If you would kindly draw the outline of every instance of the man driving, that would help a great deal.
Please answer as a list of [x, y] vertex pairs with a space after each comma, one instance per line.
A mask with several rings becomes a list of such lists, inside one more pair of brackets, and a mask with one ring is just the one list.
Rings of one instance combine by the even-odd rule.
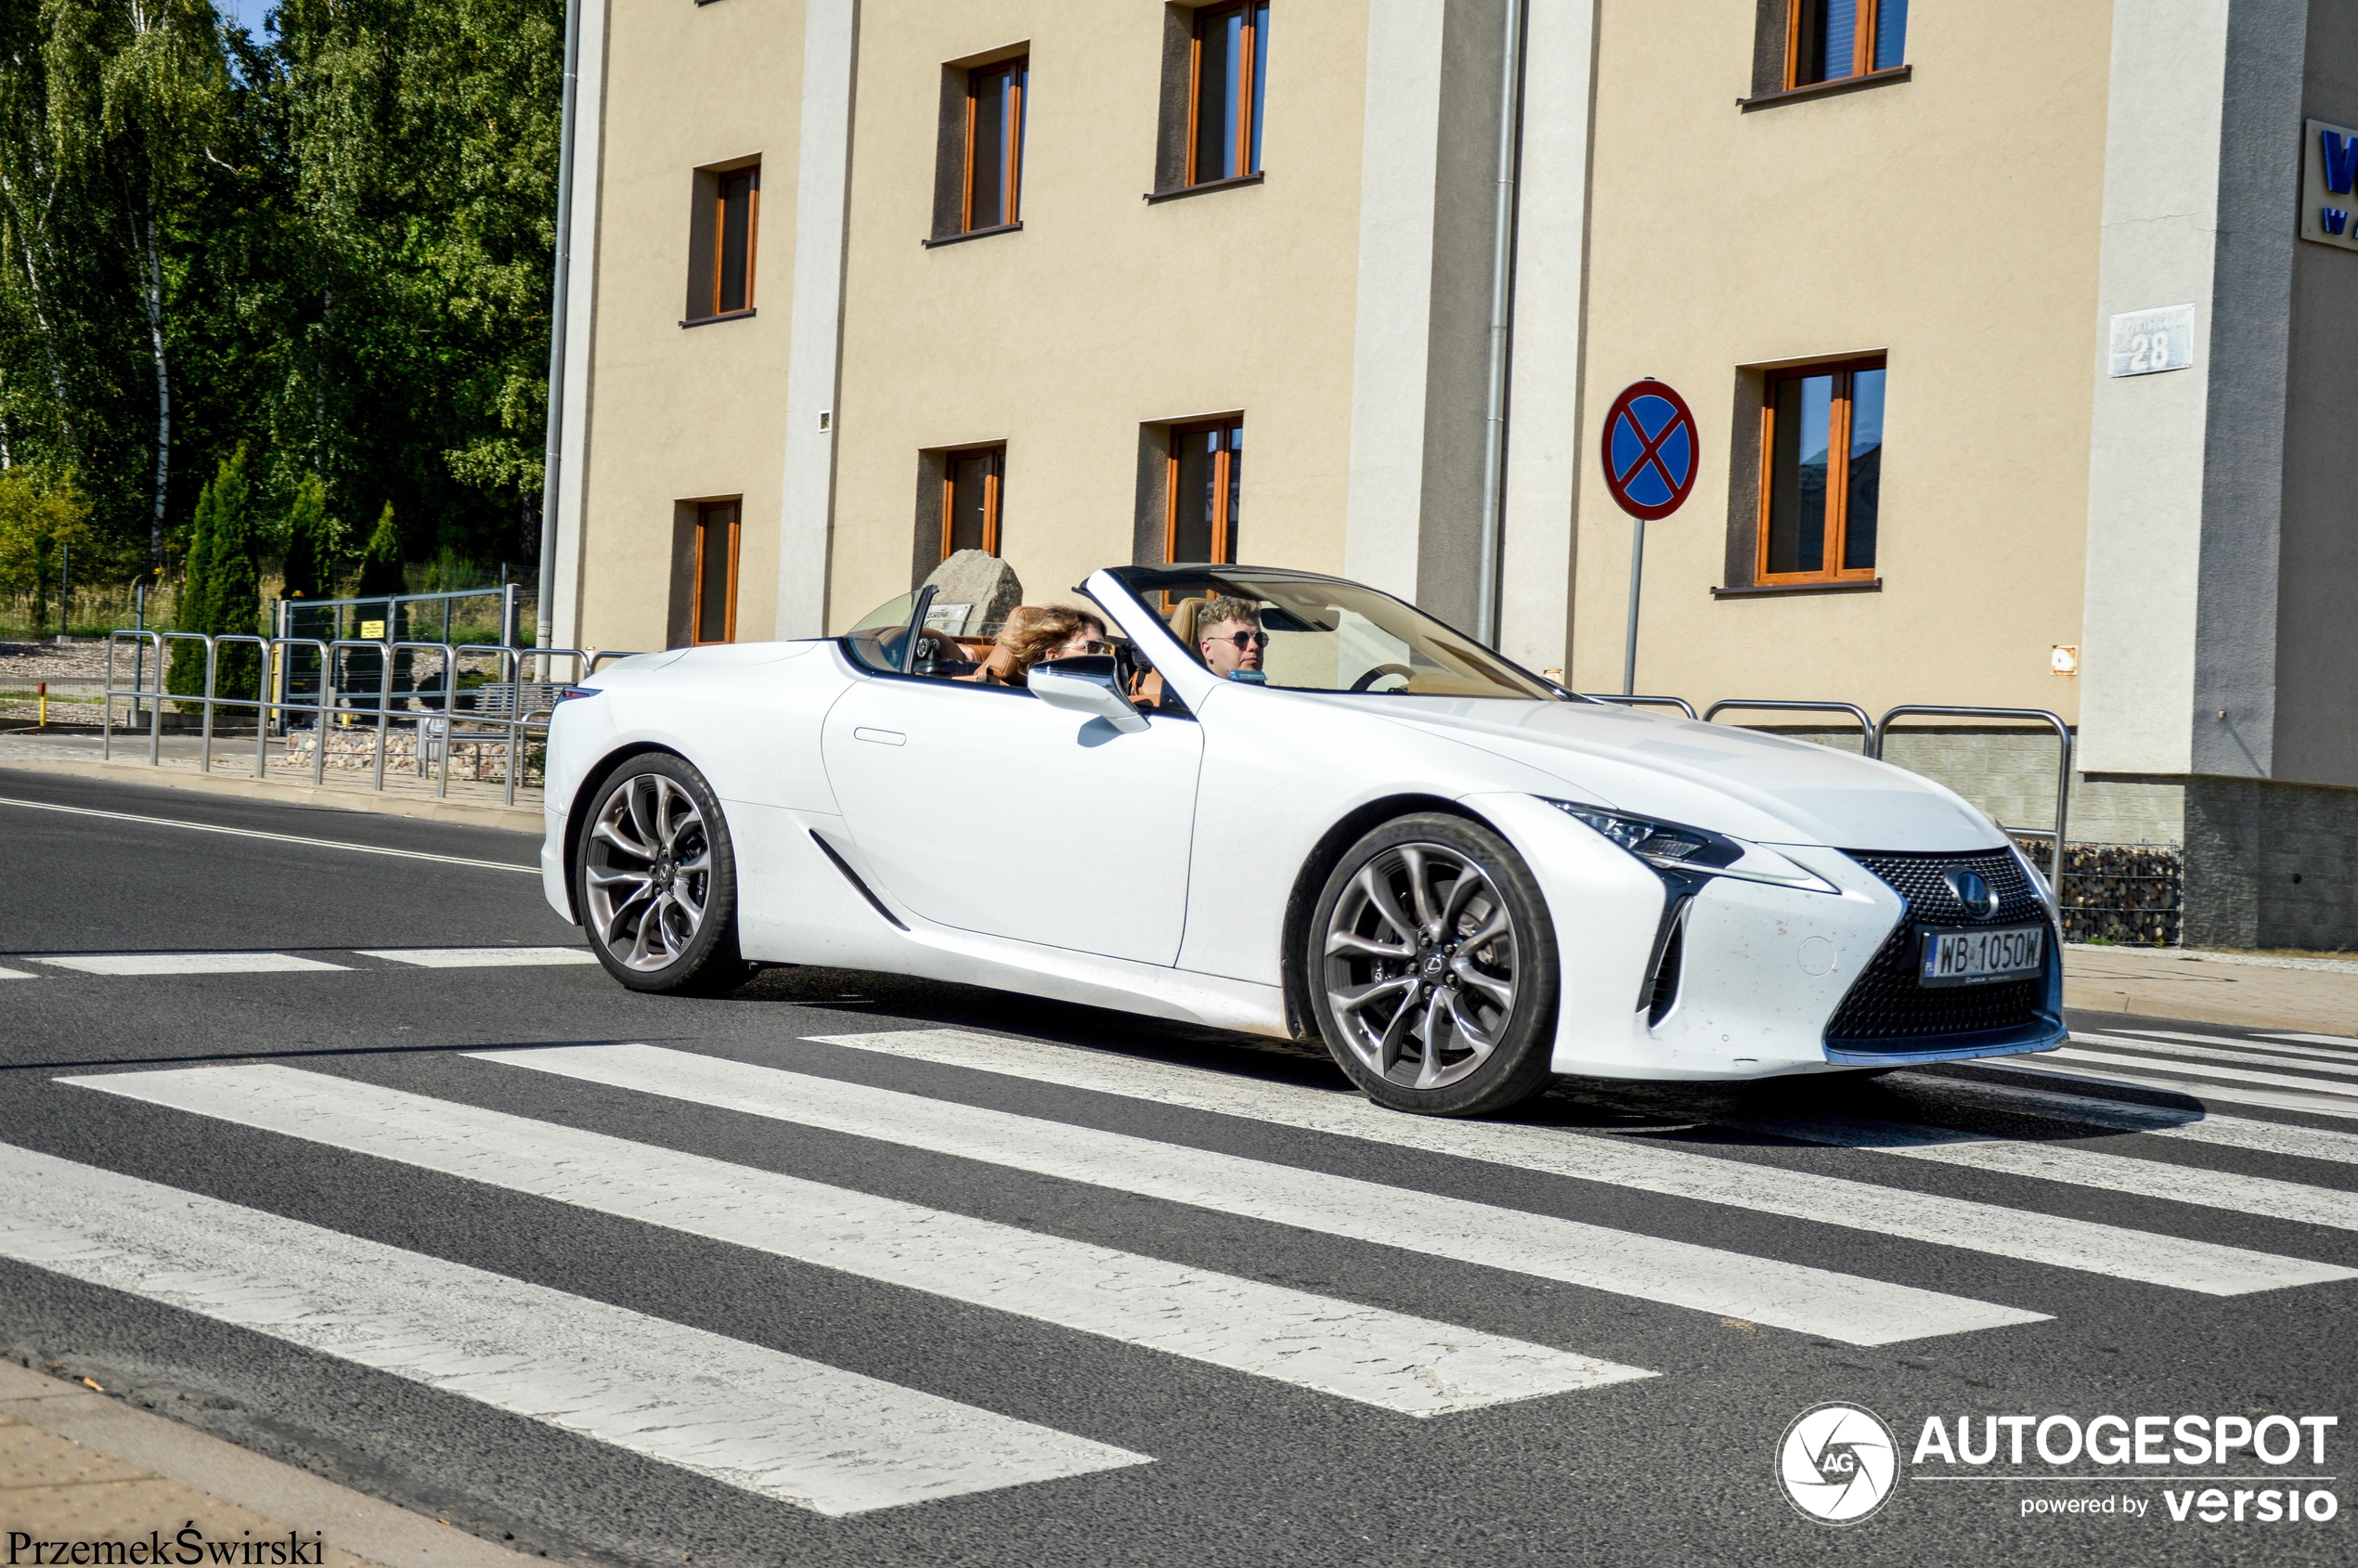
[[1198, 652], [1208, 668], [1223, 679], [1264, 684], [1266, 678], [1261, 668], [1269, 636], [1261, 627], [1258, 609], [1252, 603], [1237, 598], [1224, 596], [1211, 598], [1198, 616]]

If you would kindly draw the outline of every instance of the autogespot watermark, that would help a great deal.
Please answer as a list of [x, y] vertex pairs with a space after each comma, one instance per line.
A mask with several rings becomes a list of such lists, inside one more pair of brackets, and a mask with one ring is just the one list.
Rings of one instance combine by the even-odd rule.
[[2066, 1413], [1924, 1417], [1911, 1450], [1903, 1451], [1888, 1426], [1862, 1406], [1832, 1402], [1807, 1409], [1787, 1427], [1777, 1452], [1780, 1477], [1786, 1497], [1804, 1516], [1833, 1526], [1861, 1523], [1881, 1511], [1901, 1484], [1950, 1484], [1967, 1496], [1975, 1486], [1997, 1491], [1999, 1506], [2021, 1521], [2068, 1517], [2196, 1526], [2311, 1527], [2332, 1523], [2340, 1511], [2328, 1441], [2341, 1424], [2335, 1415], [2077, 1415]]

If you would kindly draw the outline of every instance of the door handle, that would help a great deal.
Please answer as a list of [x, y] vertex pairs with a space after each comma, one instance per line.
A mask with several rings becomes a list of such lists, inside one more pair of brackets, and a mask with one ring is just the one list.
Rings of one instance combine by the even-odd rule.
[[896, 746], [905, 745], [907, 736], [900, 732], [870, 727], [856, 727], [853, 732], [856, 739], [867, 742]]

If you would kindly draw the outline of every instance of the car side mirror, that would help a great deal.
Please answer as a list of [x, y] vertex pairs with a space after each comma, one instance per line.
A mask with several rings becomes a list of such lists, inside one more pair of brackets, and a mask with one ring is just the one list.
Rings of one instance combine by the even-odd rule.
[[1031, 666], [1026, 675], [1026, 686], [1036, 696], [1050, 706], [1104, 719], [1121, 732], [1134, 733], [1147, 731], [1148, 723], [1121, 691], [1117, 663], [1110, 655], [1092, 654], [1042, 662]]

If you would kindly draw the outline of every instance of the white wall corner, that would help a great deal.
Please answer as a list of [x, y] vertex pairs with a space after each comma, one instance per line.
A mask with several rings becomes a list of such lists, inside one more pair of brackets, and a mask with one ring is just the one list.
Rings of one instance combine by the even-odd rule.
[[1369, 0], [1350, 458], [1344, 557], [1345, 575], [1413, 602], [1417, 590], [1442, 79], [1445, 6], [1437, 0]]
[[606, 74], [607, 5], [591, 0], [580, 8], [576, 113], [575, 173], [570, 217], [572, 258], [567, 272], [564, 370], [552, 416], [559, 420], [559, 460], [551, 603], [538, 607], [548, 629], [546, 646], [578, 647], [585, 631], [580, 616], [584, 588], [586, 506], [598, 264], [602, 239], [598, 226], [602, 181], [602, 106]]
[[[2229, 0], [2117, 0], [2114, 9], [2097, 308], [2090, 351], [2095, 359], [2081, 659], [2080, 766], [2102, 772], [2183, 774], [2190, 769], [2212, 302]], [[2195, 359], [2191, 369], [2117, 378], [2109, 374], [2109, 321], [2115, 314], [2186, 304], [2195, 305]]]
[[1569, 667], [1574, 514], [1580, 474], [1580, 408], [1584, 356], [1589, 123], [1594, 84], [1594, 23], [1599, 0], [1530, 6], [1526, 27], [1521, 166], [1517, 194], [1516, 272], [1500, 603], [1500, 651], [1530, 668]]
[[824, 635], [835, 478], [835, 408], [838, 390], [859, 0], [806, 0], [793, 284], [775, 631], [780, 640]]

